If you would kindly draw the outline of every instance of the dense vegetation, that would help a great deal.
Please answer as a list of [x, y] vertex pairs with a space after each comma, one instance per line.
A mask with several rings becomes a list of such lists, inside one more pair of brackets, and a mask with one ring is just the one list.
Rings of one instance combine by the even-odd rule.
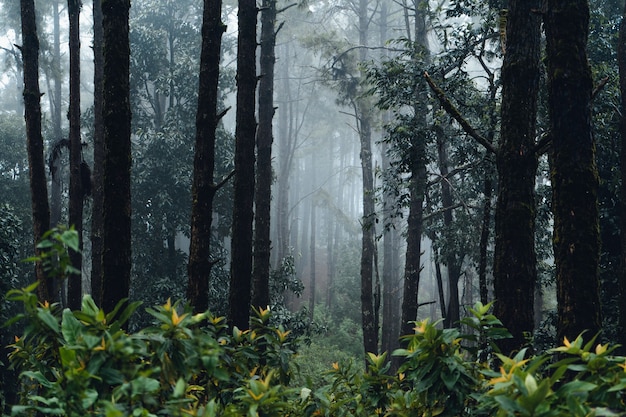
[[154, 325], [133, 333], [124, 332], [123, 325], [139, 304], [133, 303], [122, 312], [106, 314], [86, 295], [79, 311], [62, 310], [58, 305], [40, 304], [34, 292], [35, 286], [11, 291], [8, 298], [23, 303], [25, 313], [15, 318], [24, 320], [25, 331], [11, 346], [11, 365], [20, 371], [19, 402], [11, 407], [12, 415], [17, 415], [108, 416], [379, 416], [617, 416], [623, 414], [626, 383], [626, 357], [612, 356], [613, 346], [596, 343], [594, 336], [584, 343], [582, 336], [534, 357], [525, 348], [512, 358], [497, 353], [497, 341], [510, 336], [497, 319], [489, 313], [490, 307], [477, 304], [463, 322], [473, 333], [463, 334], [457, 329], [445, 329], [427, 320], [414, 323], [414, 333], [403, 337], [407, 347], [392, 353], [402, 361], [399, 370], [391, 373], [388, 354], [367, 354], [365, 370], [355, 362], [335, 362], [324, 371], [325, 380], [316, 384], [299, 385], [301, 371], [296, 367], [298, 342], [288, 331], [270, 325], [271, 310], [256, 310], [249, 330], [230, 329], [223, 318], [214, 316], [208, 312], [193, 314], [189, 308], [172, 302], [146, 310], [156, 319]]
[[4, 411], [20, 415], [494, 415], [620, 415], [626, 412], [624, 374], [626, 341], [626, 150], [626, 8], [623, 0], [326, 0], [293, 4], [277, 0], [119, 0], [0, 0], [0, 54], [5, 64], [0, 75], [0, 279], [0, 318], [3, 323], [0, 380]]

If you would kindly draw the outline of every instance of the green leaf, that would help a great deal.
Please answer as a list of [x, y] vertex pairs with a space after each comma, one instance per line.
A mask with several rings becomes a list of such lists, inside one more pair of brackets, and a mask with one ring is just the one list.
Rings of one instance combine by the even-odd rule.
[[98, 397], [98, 393], [96, 390], [92, 389], [87, 389], [83, 392], [82, 407], [83, 409], [87, 409], [93, 405], [96, 401]]
[[51, 312], [47, 309], [39, 308], [37, 312], [37, 316], [40, 321], [47, 327], [54, 332], [58, 334], [60, 332], [59, 325], [57, 318], [53, 316]]
[[71, 345], [75, 345], [77, 341], [78, 337], [81, 333], [83, 329], [83, 325], [80, 323], [69, 309], [64, 309], [62, 319], [61, 325], [61, 329], [63, 336], [67, 343]]

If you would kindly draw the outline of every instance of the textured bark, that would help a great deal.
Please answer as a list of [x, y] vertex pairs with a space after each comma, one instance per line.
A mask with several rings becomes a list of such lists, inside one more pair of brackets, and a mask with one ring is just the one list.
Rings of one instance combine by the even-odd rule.
[[216, 191], [214, 178], [216, 130], [218, 122], [217, 112], [220, 52], [221, 48], [221, 38], [226, 28], [221, 19], [222, 0], [204, 0], [204, 6], [202, 32], [202, 42], [197, 109], [194, 166], [194, 175], [192, 187], [192, 204], [190, 250], [188, 268], [188, 276], [187, 297], [196, 312], [205, 311], [208, 307], [209, 277], [212, 265], [210, 257], [210, 243], [212, 220], [213, 202]]
[[104, 144], [103, 110], [103, 33], [101, 0], [93, 0], [93, 42], [94, 64], [94, 126], [93, 149], [92, 190], [92, 197], [91, 245], [92, 259], [91, 282], [92, 295], [97, 305], [102, 305], [102, 255], [103, 217], [103, 180], [104, 158], [105, 153]]
[[238, 7], [237, 90], [235, 168], [231, 258], [229, 306], [228, 318], [231, 325], [244, 329], [249, 328], [249, 321], [251, 294], [253, 223], [253, 201], [255, 185], [255, 134], [256, 130], [255, 109], [256, 71], [256, 5], [254, 0], [239, 0]]
[[130, 187], [131, 157], [131, 117], [129, 87], [129, 18], [130, 0], [102, 0], [103, 24], [103, 54], [104, 58], [103, 101], [103, 116], [105, 151], [103, 193], [103, 280], [102, 285], [103, 309], [108, 312], [112, 310], [118, 302], [129, 296], [131, 265], [131, 192]]
[[537, 158], [533, 150], [536, 126], [537, 96], [539, 86], [540, 16], [532, 10], [539, 7], [538, 1], [511, 0], [508, 9], [506, 51], [502, 68], [501, 144], [497, 154], [498, 178], [499, 184], [496, 213], [494, 268], [495, 313], [512, 334], [514, 338], [503, 340], [499, 345], [503, 352], [509, 354], [525, 345], [526, 335], [534, 330], [533, 303], [536, 278], [536, 256], [534, 246], [535, 201], [534, 192]]
[[[80, 0], [68, 0], [69, 31], [70, 77], [69, 85], [70, 89], [69, 117], [70, 131], [69, 135], [70, 151], [69, 224], [73, 225], [78, 234], [80, 248], [82, 248], [83, 212], [83, 188], [81, 170], [82, 157], [81, 146], [80, 117], [80, 42], [79, 21], [81, 5]], [[73, 310], [80, 310], [82, 291], [82, 274], [68, 277], [67, 287], [68, 307]], [[71, 250], [69, 255], [72, 264], [78, 271], [82, 271], [82, 252]]]
[[[34, 0], [20, 0], [22, 37], [22, 44], [21, 49], [24, 68], [24, 103], [26, 130], [27, 152], [28, 156], [33, 224], [33, 237], [35, 247], [49, 226], [50, 216], [44, 158], [43, 154], [44, 148], [41, 127], [41, 111], [38, 66], [39, 42], [37, 34], [36, 19]], [[39, 261], [35, 266], [36, 278], [39, 283], [38, 294], [40, 301], [54, 301], [52, 292], [53, 284], [52, 279], [46, 275]], [[39, 255], [39, 249], [35, 248], [35, 253]]]
[[619, 304], [620, 312], [619, 317], [620, 333], [620, 338], [619, 342], [623, 347], [626, 346], [626, 4], [625, 4], [620, 25], [618, 45], [618, 62], [620, 82], [621, 108], [620, 130], [621, 140], [620, 166], [621, 182], [620, 190], [621, 218], [621, 254], [620, 291]]
[[274, 102], [273, 98], [274, 86], [275, 45], [276, 37], [275, 29], [276, 15], [276, 0], [264, 0], [261, 15], [261, 40], [260, 63], [261, 78], [259, 84], [259, 122], [256, 139], [257, 155], [257, 177], [255, 193], [255, 228], [252, 306], [265, 308], [270, 302], [269, 286], [271, 246], [270, 235], [271, 188], [273, 175], [272, 164], [272, 148], [273, 138], [272, 129], [274, 113]]
[[553, 193], [554, 235], [553, 240], [556, 269], [558, 312], [558, 337], [574, 338], [587, 329], [590, 337], [599, 331], [601, 327], [598, 272], [600, 248], [598, 204], [597, 200], [598, 176], [595, 161], [595, 147], [591, 126], [591, 109], [592, 77], [586, 54], [589, 19], [589, 8], [587, 0], [549, 0], [544, 22], [546, 35], [550, 126], [553, 146], [551, 173]]

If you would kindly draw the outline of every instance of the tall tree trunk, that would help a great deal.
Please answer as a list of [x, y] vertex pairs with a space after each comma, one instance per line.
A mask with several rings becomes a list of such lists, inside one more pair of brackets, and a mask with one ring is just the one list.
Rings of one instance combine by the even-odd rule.
[[[60, 38], [60, 23], [59, 2], [55, 0], [53, 3], [53, 46], [52, 69], [52, 76], [54, 83], [54, 90], [49, 92], [51, 105], [54, 142], [59, 143], [62, 139], [62, 88]], [[51, 179], [50, 196], [50, 227], [56, 227], [61, 221], [62, 206], [61, 197], [62, 199], [61, 161], [60, 157], [62, 153], [52, 151], [49, 157], [49, 167]], [[53, 150], [60, 149], [55, 146], [53, 146]]]
[[316, 230], [317, 226], [316, 221], [316, 202], [314, 196], [311, 201], [310, 231], [310, 266], [309, 270], [310, 274], [309, 287], [309, 319], [313, 321], [316, 299], [316, 234]]
[[276, 191], [277, 196], [276, 201], [276, 266], [279, 265], [283, 258], [287, 256], [289, 249], [289, 177], [292, 167], [294, 143], [290, 127], [290, 118], [292, 105], [289, 78], [289, 70], [290, 52], [289, 43], [284, 43], [281, 64], [281, 80], [278, 98], [279, 103], [278, 112], [278, 167]]
[[259, 123], [256, 140], [257, 152], [257, 179], [255, 193], [255, 230], [252, 305], [256, 307], [267, 307], [270, 302], [269, 286], [271, 245], [270, 236], [271, 190], [273, 172], [272, 167], [272, 151], [273, 135], [272, 131], [274, 111], [274, 72], [276, 35], [275, 31], [276, 13], [276, 0], [264, 0], [261, 17], [261, 36], [259, 98]]
[[111, 312], [117, 303], [129, 296], [131, 265], [131, 190], [130, 186], [131, 158], [131, 119], [129, 79], [130, 48], [129, 43], [129, 18], [130, 0], [102, 0], [103, 24], [103, 54], [104, 58], [103, 101], [103, 116], [105, 151], [103, 193], [103, 248], [102, 257], [103, 261], [102, 304], [104, 311]]
[[[79, 238], [79, 248], [82, 248], [83, 212], [83, 189], [81, 169], [82, 159], [80, 123], [80, 35], [79, 26], [80, 10], [82, 5], [80, 0], [68, 0], [70, 69], [70, 98], [69, 113], [70, 133], [69, 137], [70, 147], [70, 188], [69, 211], [69, 223], [74, 226]], [[82, 291], [82, 275], [68, 277], [67, 287], [68, 307], [72, 310], [80, 310]], [[71, 250], [69, 255], [72, 264], [78, 271], [82, 271], [82, 252]]]
[[[410, 322], [417, 320], [419, 282], [421, 267], [421, 239], [423, 231], [423, 205], [426, 187], [426, 138], [416, 132], [411, 139], [411, 147], [409, 155], [409, 169], [411, 176], [409, 183], [409, 212], [407, 222], [407, 240], [401, 320], [401, 334], [412, 334], [414, 325]], [[415, 52], [417, 56], [427, 56], [429, 52], [426, 28], [426, 13], [428, 9], [428, 3], [423, 0], [413, 0], [416, 12], [415, 21]], [[416, 118], [420, 118], [414, 124], [418, 126], [424, 126], [426, 122], [426, 95], [419, 83], [415, 88], [416, 92], [416, 102], [414, 112]], [[407, 34], [410, 39], [410, 31], [407, 26]]]
[[597, 194], [598, 186], [598, 175], [595, 159], [595, 148], [591, 125], [591, 107], [592, 77], [587, 58], [587, 43], [589, 19], [589, 8], [587, 0], [548, 0], [545, 21], [550, 123], [553, 146], [551, 176], [553, 191], [554, 236], [553, 240], [556, 269], [558, 311], [558, 337], [574, 338], [587, 329], [590, 337], [601, 329], [598, 273], [600, 248], [599, 239], [599, 220]]
[[196, 122], [196, 129], [193, 182], [192, 187], [192, 200], [191, 231], [189, 255], [187, 297], [196, 312], [208, 310], [209, 280], [212, 263], [210, 257], [210, 244], [212, 220], [213, 202], [217, 187], [214, 183], [215, 152], [216, 132], [218, 121], [217, 109], [218, 99], [219, 67], [222, 36], [226, 28], [221, 19], [222, 0], [204, 0], [202, 32], [202, 42]]
[[98, 306], [102, 305], [102, 264], [103, 212], [103, 175], [105, 154], [103, 116], [103, 66], [104, 68], [102, 13], [101, 0], [93, 0], [93, 43], [94, 65], [94, 126], [93, 149], [92, 190], [91, 247], [92, 258], [91, 283], [92, 295]]
[[446, 146], [444, 132], [438, 130], [437, 137], [438, 161], [441, 178], [441, 187], [442, 205], [444, 209], [443, 216], [444, 232], [446, 237], [445, 242], [449, 246], [445, 251], [445, 263], [447, 267], [448, 283], [448, 297], [447, 309], [444, 320], [444, 327], [448, 328], [459, 325], [460, 317], [460, 306], [458, 288], [464, 254], [459, 251], [455, 250], [451, 240], [453, 237], [448, 235], [452, 232], [453, 224], [453, 199], [450, 185], [448, 151]]
[[504, 353], [510, 353], [521, 348], [526, 342], [525, 334], [533, 332], [533, 301], [536, 278], [536, 258], [534, 246], [535, 210], [534, 188], [537, 165], [537, 157], [534, 151], [537, 105], [537, 94], [539, 86], [540, 18], [534, 10], [540, 6], [537, 1], [521, 0], [510, 0], [508, 9], [506, 47], [502, 71], [501, 143], [497, 156], [499, 185], [496, 215], [494, 269], [495, 312], [514, 337], [500, 342], [500, 347]]
[[[48, 204], [48, 195], [43, 152], [44, 148], [41, 127], [41, 113], [39, 80], [39, 42], [37, 32], [35, 7], [34, 0], [20, 0], [22, 39], [21, 51], [24, 68], [24, 102], [27, 146], [33, 222], [33, 236], [35, 247], [35, 253], [39, 255], [40, 251], [36, 246], [50, 225], [50, 212]], [[40, 301], [54, 301], [52, 292], [53, 284], [51, 277], [47, 277], [40, 261], [35, 264], [36, 279], [39, 283], [38, 294]]]
[[[421, 237], [423, 230], [423, 206], [426, 178], [426, 171], [423, 152], [422, 154], [415, 154], [411, 158], [416, 161], [411, 163], [412, 167], [412, 174], [409, 184], [410, 201], [409, 206], [409, 213], [407, 223], [407, 240], [402, 308], [401, 323], [402, 323], [401, 334], [412, 334], [414, 325], [410, 322], [417, 320], [419, 280], [421, 268]], [[419, 147], [415, 147], [415, 151], [420, 151]]]
[[256, 71], [256, 4], [254, 0], [239, 0], [238, 5], [237, 91], [235, 166], [234, 192], [231, 255], [229, 310], [228, 319], [232, 325], [244, 330], [249, 327], [251, 292], [253, 226], [253, 210], [255, 182], [255, 134], [256, 130], [255, 109]]
[[620, 25], [618, 47], [618, 62], [620, 82], [621, 110], [620, 128], [621, 142], [620, 164], [621, 184], [620, 188], [621, 218], [621, 261], [620, 288], [619, 306], [620, 310], [619, 318], [620, 332], [619, 330], [620, 338], [619, 342], [622, 346], [622, 350], [626, 345], [626, 4], [625, 4]]
[[[360, 270], [361, 282], [361, 305], [364, 351], [378, 353], [378, 330], [375, 326], [373, 284], [375, 217], [374, 190], [371, 143], [372, 139], [371, 124], [372, 120], [371, 104], [363, 98], [358, 98], [356, 104], [358, 131], [360, 139], [360, 156], [362, 172], [363, 189], [362, 202], [363, 206], [362, 229], [362, 244]], [[359, 0], [359, 43], [361, 47], [359, 51], [359, 60], [364, 63], [367, 58], [368, 32], [369, 21], [368, 8], [368, 0]]]

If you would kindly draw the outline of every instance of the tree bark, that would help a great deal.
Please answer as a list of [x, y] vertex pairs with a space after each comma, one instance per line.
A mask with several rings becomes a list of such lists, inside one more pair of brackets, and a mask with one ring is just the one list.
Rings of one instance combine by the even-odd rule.
[[[80, 12], [82, 5], [80, 0], [68, 0], [70, 69], [70, 96], [69, 113], [70, 133], [69, 137], [70, 149], [70, 179], [69, 222], [75, 229], [78, 234], [80, 248], [82, 249], [83, 211], [83, 189], [81, 169], [82, 159], [80, 123], [80, 30], [79, 24]], [[72, 310], [77, 310], [81, 308], [82, 285], [82, 274], [68, 277], [67, 286], [68, 307]], [[82, 252], [70, 250], [70, 259], [72, 264], [78, 271], [82, 271]]]
[[208, 310], [209, 280], [212, 263], [210, 257], [210, 244], [212, 220], [213, 202], [217, 188], [214, 182], [215, 152], [216, 132], [218, 121], [217, 111], [218, 99], [219, 67], [221, 52], [221, 39], [226, 28], [221, 19], [222, 0], [204, 0], [201, 59], [200, 66], [194, 163], [194, 174], [192, 188], [192, 204], [190, 250], [188, 268], [187, 297], [195, 312]]
[[230, 324], [246, 330], [249, 326], [251, 293], [252, 257], [253, 229], [252, 231], [255, 181], [255, 134], [256, 130], [255, 109], [256, 71], [256, 4], [254, 0], [239, 0], [238, 5], [237, 91], [236, 129], [234, 194], [232, 231], [229, 309], [228, 317]]
[[273, 176], [272, 163], [273, 124], [274, 110], [274, 72], [276, 35], [275, 31], [276, 13], [276, 0], [264, 0], [261, 18], [261, 36], [260, 69], [261, 73], [258, 98], [259, 106], [259, 122], [256, 139], [257, 155], [257, 177], [255, 193], [255, 228], [252, 306], [265, 308], [270, 302], [269, 286], [271, 245], [270, 236], [271, 188]]
[[513, 0], [509, 2], [507, 25], [506, 48], [502, 70], [501, 144], [497, 156], [499, 186], [496, 213], [494, 268], [495, 313], [512, 334], [514, 338], [503, 340], [498, 346], [507, 354], [519, 349], [526, 343], [526, 335], [534, 330], [533, 304], [536, 276], [536, 256], [534, 246], [535, 198], [534, 193], [537, 157], [533, 150], [535, 139], [537, 104], [537, 96], [539, 85], [540, 17], [532, 10], [540, 6], [537, 1]]
[[597, 199], [598, 175], [595, 160], [595, 146], [591, 125], [591, 107], [592, 77], [587, 58], [587, 39], [589, 27], [589, 8], [587, 0], [549, 0], [544, 22], [547, 48], [548, 98], [552, 144], [551, 176], [553, 191], [554, 234], [553, 241], [556, 269], [558, 312], [558, 337], [574, 338], [587, 329], [590, 337], [599, 332], [601, 328], [598, 272], [600, 248], [598, 203]]
[[91, 285], [92, 295], [97, 305], [102, 305], [102, 264], [103, 210], [103, 176], [105, 152], [104, 141], [103, 110], [103, 33], [101, 0], [93, 0], [93, 42], [94, 64], [94, 126], [93, 149], [92, 190], [92, 197], [91, 248], [92, 256]]
[[[34, 0], [20, 0], [22, 39], [21, 49], [24, 68], [24, 102], [27, 148], [31, 194], [31, 202], [33, 222], [33, 236], [36, 255], [41, 252], [36, 247], [45, 231], [49, 228], [50, 220], [47, 185], [43, 152], [44, 148], [41, 127], [41, 113], [39, 79], [39, 42], [37, 32], [35, 7]], [[38, 290], [39, 301], [55, 301], [52, 294], [53, 282], [51, 277], [47, 277], [40, 262], [35, 265], [36, 278], [39, 283]]]
[[102, 284], [103, 308], [106, 312], [112, 311], [116, 304], [129, 296], [131, 265], [131, 191], [130, 187], [131, 157], [131, 116], [129, 86], [129, 58], [130, 54], [129, 39], [129, 18], [130, 0], [102, 0], [103, 24], [103, 42], [104, 70], [103, 89], [103, 116], [105, 151], [103, 193], [103, 280]]

